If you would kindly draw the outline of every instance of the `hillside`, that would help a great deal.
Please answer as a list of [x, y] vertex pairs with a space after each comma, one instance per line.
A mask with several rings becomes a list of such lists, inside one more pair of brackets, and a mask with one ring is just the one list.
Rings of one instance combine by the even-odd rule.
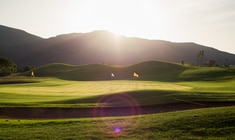
[[0, 25], [0, 42], [1, 48], [5, 47], [14, 46], [21, 44], [23, 44], [35, 41], [39, 41], [43, 40], [43, 39], [39, 37], [28, 33], [22, 30], [12, 28]]
[[4, 56], [13, 60], [20, 65], [44, 65], [50, 63], [64, 63], [77, 65], [86, 64], [99, 64], [124, 65], [128, 65], [138, 63], [145, 61], [154, 60], [180, 63], [183, 59], [185, 63], [197, 63], [196, 55], [199, 50], [205, 50], [205, 55], [204, 62], [210, 60], [214, 60], [221, 64], [227, 63], [231, 64], [235, 64], [235, 55], [217, 50], [213, 48], [193, 43], [175, 43], [167, 41], [157, 40], [150, 40], [138, 38], [119, 36], [107, 31], [95, 31], [88, 33], [76, 33], [61, 35], [47, 39], [39, 38], [33, 35], [27, 34], [23, 31], [16, 29], [1, 26], [1, 31], [6, 30], [8, 34], [0, 34], [0, 57]]
[[[214, 79], [215, 80], [231, 79], [235, 73], [235, 69], [231, 68], [232, 69], [218, 68], [200, 68], [188, 66], [184, 66], [179, 64], [165, 62], [155, 61], [148, 61], [128, 66], [116, 66], [97, 64], [84, 65], [80, 65], [76, 66], [76, 65], [61, 64], [57, 63], [55, 64], [50, 64], [42, 66], [34, 70], [36, 77], [53, 77], [66, 80], [83, 80], [87, 81], [92, 80], [133, 80], [167, 81], [178, 81], [185, 80], [192, 81], [203, 80], [201, 81]], [[32, 72], [27, 72], [22, 75], [30, 76]], [[134, 72], [140, 76], [137, 78], [133, 76]], [[114, 73], [114, 77], [110, 74]]]

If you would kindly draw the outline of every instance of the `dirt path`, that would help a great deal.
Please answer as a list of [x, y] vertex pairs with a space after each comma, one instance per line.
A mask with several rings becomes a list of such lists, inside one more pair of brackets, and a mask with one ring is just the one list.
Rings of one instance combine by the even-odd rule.
[[4, 108], [0, 108], [0, 118], [4, 118], [25, 119], [52, 119], [73, 118], [78, 118], [97, 117], [118, 116], [125, 116], [143, 114], [151, 114], [155, 113], [168, 112], [180, 110], [184, 110], [200, 108], [218, 107], [227, 106], [235, 106], [235, 102], [200, 102], [200, 104], [195, 104], [183, 102], [179, 102], [181, 103], [176, 103], [164, 105], [149, 106], [141, 107], [125, 107], [93, 108], [9, 108], [11, 107]]

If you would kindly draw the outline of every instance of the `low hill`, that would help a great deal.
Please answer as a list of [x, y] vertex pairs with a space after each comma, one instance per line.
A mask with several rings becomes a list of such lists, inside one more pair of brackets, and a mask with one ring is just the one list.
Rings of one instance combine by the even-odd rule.
[[[119, 79], [126, 80], [130, 79], [145, 80], [153, 80], [168, 81], [177, 80], [180, 73], [182, 73], [185, 69], [185, 67], [181, 65], [177, 64], [157, 61], [146, 61], [148, 62], [144, 62], [133, 65], [127, 66], [116, 66], [97, 64], [86, 65], [82, 65], [76, 66], [77, 65], [59, 64], [50, 64], [42, 66], [34, 70], [35, 74], [35, 76], [40, 77], [54, 77], [67, 80], [121, 80]], [[139, 76], [138, 78], [133, 76], [134, 72], [138, 74]], [[30, 76], [30, 72], [26, 73], [24, 74]], [[113, 72], [114, 76], [111, 76]]]
[[[231, 79], [235, 73], [235, 69], [233, 68], [228, 69], [224, 68], [202, 68], [189, 66], [185, 66], [180, 64], [172, 63], [157, 61], [148, 61], [128, 66], [116, 66], [97, 64], [86, 65], [82, 65], [76, 66], [77, 65], [59, 64], [60, 63], [54, 64], [50, 64], [42, 66], [34, 70], [36, 77], [53, 77], [68, 80], [132, 80], [130, 79], [138, 80], [169, 81], [190, 80], [188, 81], [195, 80], [206, 80], [219, 79], [217, 80], [226, 79]], [[133, 76], [134, 72], [138, 74], [138, 78]], [[30, 72], [23, 74], [30, 76]], [[114, 76], [111, 76], [113, 72]]]
[[7, 34], [0, 35], [0, 57], [4, 56], [9, 58], [16, 62], [19, 65], [34, 65], [38, 66], [53, 63], [64, 63], [76, 65], [93, 64], [129, 65], [152, 60], [173, 62], [178, 63], [183, 60], [186, 63], [190, 63], [197, 64], [197, 60], [196, 55], [199, 50], [204, 50], [205, 56], [203, 61], [214, 60], [219, 64], [235, 64], [235, 55], [209, 47], [193, 43], [177, 43], [160, 40], [152, 40], [130, 37], [121, 36], [105, 31], [95, 31], [88, 33], [76, 33], [61, 35], [47, 39], [42, 39], [26, 33], [20, 30], [14, 29], [7, 27], [1, 26], [1, 30], [7, 30]]

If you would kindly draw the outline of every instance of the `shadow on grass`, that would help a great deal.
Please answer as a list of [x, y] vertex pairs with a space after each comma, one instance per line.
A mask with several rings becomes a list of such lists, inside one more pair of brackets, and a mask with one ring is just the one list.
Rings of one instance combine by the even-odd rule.
[[38, 83], [41, 81], [37, 80], [36, 80], [32, 78], [20, 78], [22, 77], [16, 78], [6, 78], [0, 77], [0, 84], [21, 84], [34, 83]]
[[[176, 94], [177, 91], [156, 90], [139, 90], [141, 91], [136, 91], [124, 92], [108, 94], [104, 95], [94, 96], [83, 98], [73, 99], [67, 100], [63, 100], [51, 102], [47, 102], [47, 103], [52, 104], [85, 104], [85, 103], [89, 104], [94, 103], [92, 104], [101, 103], [102, 105], [102, 99], [107, 98], [105, 99], [113, 98], [127, 98], [128, 102], [138, 102], [138, 104], [142, 106], [142, 105], [161, 104], [170, 102], [170, 100], [172, 100], [171, 94]], [[115, 102], [109, 104], [120, 106], [124, 106], [126, 104], [120, 99], [120, 103], [117, 99]]]
[[133, 104], [138, 104], [138, 106], [147, 106], [164, 105], [175, 103], [182, 103], [193, 104], [197, 105], [204, 106], [204, 103], [218, 103], [231, 102], [234, 104], [235, 100], [234, 96], [231, 96], [231, 94], [227, 94], [227, 96], [220, 94], [216, 93], [198, 92], [183, 91], [165, 90], [139, 90], [137, 91], [132, 91], [126, 92], [114, 93], [103, 95], [93, 96], [82, 98], [73, 99], [65, 100], [61, 100], [50, 102], [43, 102], [43, 104], [63, 104], [84, 105], [95, 106], [99, 104], [112, 107], [126, 106], [130, 106]]

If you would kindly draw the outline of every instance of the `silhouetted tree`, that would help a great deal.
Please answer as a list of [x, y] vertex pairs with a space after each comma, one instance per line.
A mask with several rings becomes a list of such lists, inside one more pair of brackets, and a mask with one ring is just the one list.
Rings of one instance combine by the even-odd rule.
[[217, 66], [216, 65], [216, 61], [214, 60], [210, 60], [205, 64], [209, 67]]
[[26, 65], [24, 66], [18, 66], [17, 68], [18, 72], [25, 72], [30, 71], [36, 68], [36, 66], [32, 66]]
[[182, 59], [181, 64], [184, 65], [184, 60], [183, 61]]
[[204, 55], [204, 50], [200, 50], [197, 54], [197, 64], [198, 66], [202, 66]]
[[12, 73], [17, 71], [17, 67], [15, 63], [11, 60], [6, 58], [0, 58], [0, 76], [4, 76]]
[[228, 68], [229, 68], [229, 63], [228, 58], [225, 58], [224, 61], [224, 66]]

